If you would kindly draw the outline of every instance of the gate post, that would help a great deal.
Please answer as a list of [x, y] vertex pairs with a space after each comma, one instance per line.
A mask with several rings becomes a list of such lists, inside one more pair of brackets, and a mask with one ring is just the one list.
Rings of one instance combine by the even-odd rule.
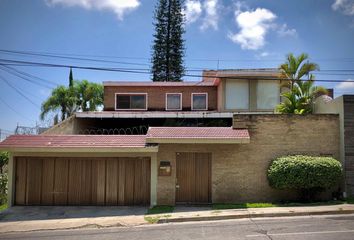
[[15, 182], [14, 169], [15, 169], [14, 164], [14, 158], [12, 153], [9, 153], [8, 170], [8, 184], [7, 182], [8, 190], [7, 197], [8, 207], [10, 207], [14, 205], [14, 197], [15, 185], [14, 187]]
[[151, 182], [150, 191], [150, 206], [152, 207], [157, 205], [157, 183], [158, 179], [157, 166], [157, 153], [152, 153], [151, 158], [151, 177], [150, 184]]

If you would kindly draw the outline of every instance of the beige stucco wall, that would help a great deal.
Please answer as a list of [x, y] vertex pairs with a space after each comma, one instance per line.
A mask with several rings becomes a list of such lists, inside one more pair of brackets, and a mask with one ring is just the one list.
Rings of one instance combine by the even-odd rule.
[[93, 125], [92, 121], [88, 121], [88, 119], [84, 119], [78, 118], [74, 115], [54, 126], [42, 133], [42, 135], [61, 135], [82, 134], [88, 134], [84, 131]]
[[172, 176], [158, 176], [157, 197], [157, 204], [162, 205], [173, 205], [175, 201], [176, 157], [176, 152], [212, 152], [212, 202], [246, 202], [273, 201], [290, 199], [295, 196], [283, 191], [275, 190], [269, 187], [267, 179], [266, 172], [271, 161], [276, 157], [284, 155], [293, 154], [332, 155], [339, 159], [339, 120], [338, 115], [331, 115], [327, 114], [302, 116], [296, 115], [288, 115], [268, 114], [266, 115], [235, 115], [235, 126], [240, 124], [248, 126], [250, 131], [251, 141], [249, 144], [227, 144], [223, 145], [217, 144], [160, 144], [157, 156], [158, 161], [171, 161], [172, 167]]

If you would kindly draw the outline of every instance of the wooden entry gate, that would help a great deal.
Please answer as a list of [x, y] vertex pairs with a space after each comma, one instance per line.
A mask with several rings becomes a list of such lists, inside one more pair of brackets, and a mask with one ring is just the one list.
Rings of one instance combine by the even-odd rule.
[[211, 153], [201, 153], [192, 152], [188, 153], [177, 153], [176, 160], [176, 199], [176, 203], [211, 203]]
[[70, 158], [28, 157], [17, 157], [15, 160], [16, 167], [15, 194], [15, 204], [18, 205], [148, 205], [150, 202], [150, 158]]

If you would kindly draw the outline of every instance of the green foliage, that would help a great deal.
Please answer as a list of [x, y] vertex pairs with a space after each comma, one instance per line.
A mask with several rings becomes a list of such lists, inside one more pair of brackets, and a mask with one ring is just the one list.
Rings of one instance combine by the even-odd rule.
[[147, 214], [156, 214], [169, 213], [173, 212], [174, 208], [174, 206], [160, 205], [162, 206], [155, 206], [151, 208], [149, 208]]
[[68, 87], [64, 86], [59, 86], [53, 90], [50, 97], [42, 104], [41, 117], [42, 121], [46, 115], [50, 112], [54, 112], [60, 109], [61, 115], [61, 119], [62, 121], [69, 117], [76, 111], [95, 111], [99, 106], [103, 104], [103, 86], [100, 84], [90, 82], [86, 80], [80, 81], [74, 81], [73, 85]]
[[6, 173], [2, 173], [4, 174], [0, 174], [0, 205], [5, 204], [7, 201], [7, 184], [8, 178]]
[[181, 81], [183, 75], [185, 70], [183, 65], [184, 49], [184, 41], [182, 37], [185, 31], [184, 28], [184, 17], [182, 11], [182, 0], [159, 0], [155, 10], [155, 21], [154, 23], [155, 29], [152, 60], [152, 77], [153, 81]]
[[213, 204], [212, 208], [215, 210], [230, 209], [237, 209], [254, 208], [264, 208], [271, 207], [275, 207], [278, 205], [271, 203], [224, 203], [226, 204], [220, 203], [215, 203], [217, 204]]
[[320, 157], [297, 155], [292, 156], [286, 156], [275, 159], [271, 164], [268, 170], [268, 178], [270, 186], [277, 189], [285, 189], [308, 190], [323, 190], [335, 186], [339, 181], [342, 175], [342, 168], [340, 162], [331, 157]]
[[2, 204], [4, 205], [0, 205], [0, 211], [7, 209], [8, 206], [7, 203]]
[[86, 80], [81, 80], [83, 81], [75, 81], [74, 88], [74, 89], [76, 96], [76, 103], [79, 108], [79, 110], [84, 111], [93, 111], [97, 110], [97, 108], [103, 104], [103, 88], [102, 84], [92, 83]]
[[[282, 113], [290, 113], [301, 114], [312, 113], [314, 100], [320, 95], [327, 94], [327, 90], [323, 87], [319, 86], [314, 86], [315, 80], [314, 76], [311, 72], [319, 69], [318, 65], [314, 63], [309, 62], [305, 62], [308, 58], [308, 54], [302, 54], [296, 57], [292, 54], [288, 54], [286, 63], [285, 63], [280, 66], [281, 76], [282, 79], [289, 79], [283, 83], [283, 87], [286, 87], [290, 90], [282, 94], [282, 97], [284, 97], [284, 101], [277, 106], [276, 111]], [[307, 77], [307, 80], [302, 80], [303, 77]]]
[[40, 117], [43, 120], [48, 113], [52, 111], [55, 111], [60, 110], [61, 114], [61, 120], [63, 121], [74, 113], [76, 108], [76, 100], [75, 95], [73, 89], [65, 86], [61, 85], [52, 90], [51, 96], [44, 102], [42, 103], [42, 107]]
[[3, 172], [3, 170], [4, 166], [8, 164], [9, 158], [9, 153], [7, 152], [0, 152], [0, 174], [4, 173]]

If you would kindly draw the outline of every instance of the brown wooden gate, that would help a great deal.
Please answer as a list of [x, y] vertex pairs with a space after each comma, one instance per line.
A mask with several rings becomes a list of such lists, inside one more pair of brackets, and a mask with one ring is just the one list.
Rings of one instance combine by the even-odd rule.
[[177, 180], [176, 181], [176, 203], [211, 203], [211, 153], [177, 153], [176, 160], [177, 160], [176, 173]]
[[147, 205], [150, 201], [150, 158], [60, 158], [18, 157], [16, 161], [15, 205]]

